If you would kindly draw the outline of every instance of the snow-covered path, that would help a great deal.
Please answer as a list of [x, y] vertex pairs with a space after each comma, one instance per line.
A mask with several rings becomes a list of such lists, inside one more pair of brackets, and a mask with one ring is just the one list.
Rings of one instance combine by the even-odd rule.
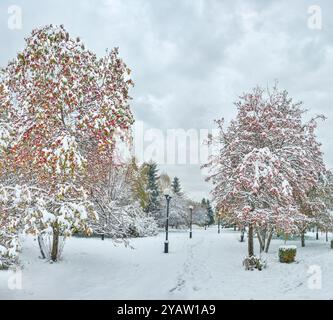
[[[72, 238], [66, 243], [63, 262], [51, 264], [38, 259], [38, 245], [31, 239], [25, 239], [21, 260], [25, 263], [22, 275], [22, 290], [9, 290], [7, 283], [13, 273], [0, 271], [0, 299], [7, 299], [207, 299], [326, 299], [333, 299], [333, 251], [323, 239], [318, 241], [314, 240], [308, 241], [306, 248], [298, 248], [297, 262], [289, 265], [279, 263], [277, 257], [277, 248], [282, 242], [274, 239], [268, 258], [268, 268], [262, 271], [245, 271], [240, 263], [246, 254], [246, 244], [238, 241], [239, 233], [231, 230], [224, 230], [218, 235], [215, 227], [207, 230], [194, 229], [193, 239], [189, 239], [186, 231], [170, 232], [170, 254], [163, 254], [164, 234], [149, 238], [133, 239], [131, 243], [135, 248], [114, 247], [110, 240]], [[322, 270], [322, 289], [311, 289], [308, 284], [312, 276], [309, 267], [315, 265], [314, 270]]]

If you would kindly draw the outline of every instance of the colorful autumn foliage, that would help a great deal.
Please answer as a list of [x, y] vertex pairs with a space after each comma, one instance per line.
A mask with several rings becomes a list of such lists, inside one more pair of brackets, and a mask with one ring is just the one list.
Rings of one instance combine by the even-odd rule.
[[286, 91], [281, 91], [275, 86], [271, 92], [258, 88], [249, 93], [244, 94], [235, 104], [238, 112], [236, 118], [225, 128], [223, 119], [218, 121], [219, 136], [210, 138], [210, 143], [216, 146], [218, 151], [206, 166], [211, 169], [209, 179], [214, 184], [213, 195], [218, 209], [229, 214], [233, 220], [242, 225], [247, 225], [249, 232], [249, 256], [253, 256], [253, 232], [257, 233], [261, 250], [267, 250], [273, 233], [279, 231], [287, 234], [297, 232], [297, 222], [308, 219], [300, 207], [300, 203], [309, 203], [309, 191], [320, 184], [320, 177], [326, 173], [321, 150], [315, 134], [317, 123], [316, 118], [304, 123], [302, 117], [305, 111], [300, 104], [293, 102]]
[[[88, 218], [95, 216], [94, 206], [89, 197], [92, 183], [104, 178], [105, 170], [109, 170], [114, 161], [113, 157], [117, 139], [128, 140], [130, 128], [134, 121], [129, 105], [129, 90], [133, 83], [129, 77], [130, 71], [126, 65], [118, 56], [118, 48], [114, 49], [101, 58], [85, 48], [81, 40], [72, 38], [63, 26], [54, 26], [50, 25], [34, 30], [27, 39], [24, 50], [2, 70], [0, 84], [0, 134], [2, 190], [22, 185], [31, 193], [31, 199], [20, 214], [25, 220], [25, 229], [29, 232], [35, 233], [51, 229], [55, 239], [60, 235], [66, 236], [79, 229], [89, 233], [89, 228], [85, 222]], [[14, 200], [10, 197], [2, 206], [2, 212], [9, 208], [9, 203], [14, 204]], [[57, 260], [57, 248], [53, 248], [52, 259]]]

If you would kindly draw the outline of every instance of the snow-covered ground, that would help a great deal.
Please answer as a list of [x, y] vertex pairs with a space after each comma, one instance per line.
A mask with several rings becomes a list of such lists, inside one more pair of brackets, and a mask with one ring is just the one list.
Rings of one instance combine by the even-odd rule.
[[[125, 248], [121, 246], [115, 247], [110, 240], [72, 238], [66, 242], [63, 261], [59, 263], [51, 264], [38, 258], [39, 253], [37, 243], [30, 238], [25, 240], [21, 257], [24, 265], [22, 273], [22, 290], [8, 290], [8, 279], [13, 283], [13, 273], [9, 271], [0, 271], [0, 299], [333, 299], [333, 251], [322, 235], [320, 240], [307, 240], [307, 248], [300, 248], [299, 242], [288, 241], [288, 244], [294, 244], [298, 246], [297, 262], [289, 265], [278, 263], [277, 248], [284, 242], [280, 240], [273, 240], [270, 253], [267, 257], [268, 267], [262, 271], [245, 271], [242, 266], [242, 261], [246, 253], [246, 244], [238, 241], [239, 233], [225, 228], [220, 235], [215, 227], [207, 230], [199, 229], [194, 230], [193, 239], [189, 240], [187, 231], [170, 232], [170, 254], [163, 254], [164, 233], [160, 233], [157, 237], [134, 239], [131, 242], [135, 249]], [[315, 289], [321, 283], [322, 289]], [[15, 278], [19, 279], [18, 273]]]

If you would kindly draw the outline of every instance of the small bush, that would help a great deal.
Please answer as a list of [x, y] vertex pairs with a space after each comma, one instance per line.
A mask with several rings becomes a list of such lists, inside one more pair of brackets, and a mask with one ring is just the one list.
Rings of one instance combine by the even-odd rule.
[[17, 260], [13, 258], [12, 258], [7, 255], [8, 256], [0, 256], [0, 271], [7, 270], [12, 266], [14, 266], [17, 262]]
[[297, 247], [293, 245], [289, 246], [283, 246], [279, 247], [279, 261], [282, 263], [291, 263], [295, 261], [296, 254], [297, 250]]
[[0, 261], [0, 271], [7, 270], [9, 269], [9, 266], [6, 265], [1, 263]]
[[266, 268], [266, 261], [260, 258], [261, 257], [252, 256], [250, 257], [246, 257], [243, 261], [243, 265], [245, 268], [245, 270], [251, 270], [257, 269], [260, 271], [265, 268]]
[[10, 248], [5, 248], [5, 247], [0, 245], [0, 270], [7, 270], [12, 266], [16, 265], [18, 261], [17, 255], [17, 251], [14, 250], [19, 250], [19, 248], [18, 247]]

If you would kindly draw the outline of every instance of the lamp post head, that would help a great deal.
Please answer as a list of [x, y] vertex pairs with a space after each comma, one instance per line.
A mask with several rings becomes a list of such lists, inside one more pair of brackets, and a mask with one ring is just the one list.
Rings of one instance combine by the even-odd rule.
[[168, 188], [164, 190], [164, 196], [167, 198], [165, 199], [170, 199], [171, 197], [171, 193], [170, 188], [169, 190]]
[[195, 208], [191, 205], [190, 204], [189, 208], [191, 211]]

